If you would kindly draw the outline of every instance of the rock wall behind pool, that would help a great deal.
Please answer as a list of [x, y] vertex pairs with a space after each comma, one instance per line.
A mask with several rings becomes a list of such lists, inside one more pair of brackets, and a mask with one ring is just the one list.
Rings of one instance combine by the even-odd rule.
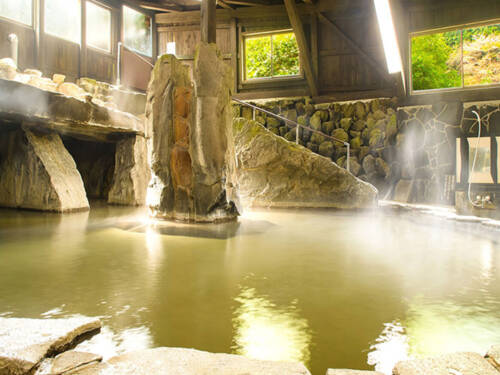
[[327, 158], [316, 154], [304, 147], [285, 140], [256, 122], [240, 118], [234, 120], [233, 125], [236, 159], [237, 166], [235, 170], [234, 180], [239, 192], [239, 197], [243, 206], [264, 207], [325, 207], [347, 209], [372, 207], [376, 205], [377, 197], [377, 191], [375, 187], [357, 178]]

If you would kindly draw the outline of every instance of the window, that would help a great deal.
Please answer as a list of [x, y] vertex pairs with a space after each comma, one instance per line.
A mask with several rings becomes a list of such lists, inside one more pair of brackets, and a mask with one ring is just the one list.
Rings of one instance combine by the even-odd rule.
[[245, 80], [264, 78], [295, 76], [300, 75], [299, 50], [294, 32], [286, 31], [280, 32], [261, 34], [248, 34], [243, 37], [244, 51], [245, 56], [244, 61], [245, 65], [244, 68]]
[[124, 34], [123, 42], [125, 46], [135, 51], [148, 56], [152, 56], [152, 23], [151, 18], [127, 6], [123, 6], [123, 36]]
[[86, 37], [87, 45], [99, 49], [109, 52], [111, 51], [111, 12], [112, 11], [87, 0], [86, 7]]
[[423, 90], [472, 87], [485, 85], [500, 84], [500, 24], [490, 25], [411, 37], [411, 46], [412, 87], [414, 91]]
[[45, 0], [45, 32], [52, 35], [77, 43], [80, 43], [81, 37], [81, 4], [80, 0]]
[[0, 16], [22, 23], [27, 25], [32, 26], [32, 0], [18, 0], [14, 1], [10, 0], [0, 0]]

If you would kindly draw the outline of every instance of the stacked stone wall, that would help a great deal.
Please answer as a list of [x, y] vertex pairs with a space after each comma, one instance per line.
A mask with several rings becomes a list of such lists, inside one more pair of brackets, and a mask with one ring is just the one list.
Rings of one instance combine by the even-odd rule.
[[[500, 105], [496, 103], [483, 103], [439, 102], [431, 105], [399, 107], [396, 99], [377, 99], [364, 101], [320, 104], [314, 104], [308, 97], [251, 103], [310, 128], [350, 143], [351, 151], [350, 171], [360, 178], [376, 186], [380, 193], [379, 198], [394, 199], [411, 203], [430, 203], [453, 204], [455, 198], [456, 166], [456, 138], [477, 135], [478, 121], [471, 111], [476, 110], [482, 116], [482, 136], [500, 135]], [[345, 167], [347, 148], [340, 142], [334, 142], [330, 139], [306, 129], [301, 129], [299, 143], [314, 152], [329, 158], [340, 166]], [[254, 119], [265, 126], [272, 132], [281, 136], [290, 141], [296, 141], [296, 129], [283, 121], [257, 111]], [[253, 110], [249, 107], [233, 105], [233, 116], [250, 119], [254, 117]]]

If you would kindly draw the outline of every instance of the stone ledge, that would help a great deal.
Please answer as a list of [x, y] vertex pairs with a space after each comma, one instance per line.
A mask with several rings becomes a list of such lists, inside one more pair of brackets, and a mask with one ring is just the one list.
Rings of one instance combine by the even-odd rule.
[[101, 321], [96, 318], [79, 317], [64, 319], [34, 319], [12, 318], [0, 318], [0, 375], [12, 375], [25, 374], [31, 371], [46, 357], [57, 354], [66, 350], [78, 342], [80, 337], [97, 332], [101, 329]]
[[85, 139], [110, 140], [114, 137], [136, 135], [144, 136], [144, 125], [139, 119], [131, 114], [107, 108], [58, 93], [47, 91], [22, 83], [4, 79], [0, 79], [0, 92], [9, 93], [0, 100], [0, 119], [38, 128], [43, 128]]
[[111, 358], [106, 362], [93, 365], [74, 371], [71, 375], [193, 375], [209, 374], [214, 375], [310, 375], [309, 371], [301, 363], [256, 360], [237, 355], [225, 354], [215, 354], [192, 349], [174, 348], [158, 348], [133, 352]]
[[445, 354], [439, 357], [404, 361], [397, 363], [393, 371], [393, 375], [499, 375], [499, 372], [484, 358], [480, 354], [464, 352], [464, 353]]

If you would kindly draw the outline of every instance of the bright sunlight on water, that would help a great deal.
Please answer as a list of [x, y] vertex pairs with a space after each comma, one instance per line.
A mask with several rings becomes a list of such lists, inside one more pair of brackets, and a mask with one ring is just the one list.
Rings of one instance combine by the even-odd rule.
[[327, 368], [377, 369], [389, 375], [396, 360], [463, 350], [485, 352], [492, 343], [500, 343], [500, 244], [490, 239], [467, 232], [444, 221], [386, 212], [348, 213], [325, 211], [253, 211], [234, 224], [193, 226], [148, 221], [143, 209], [107, 207], [98, 205], [90, 212], [62, 216], [0, 209], [0, 316], [44, 318], [81, 315], [102, 317], [104, 327], [101, 334], [82, 344], [82, 348], [100, 353], [107, 357], [128, 351], [157, 346], [187, 347], [214, 352], [237, 353], [256, 358], [303, 361], [314, 375], [324, 374]]

